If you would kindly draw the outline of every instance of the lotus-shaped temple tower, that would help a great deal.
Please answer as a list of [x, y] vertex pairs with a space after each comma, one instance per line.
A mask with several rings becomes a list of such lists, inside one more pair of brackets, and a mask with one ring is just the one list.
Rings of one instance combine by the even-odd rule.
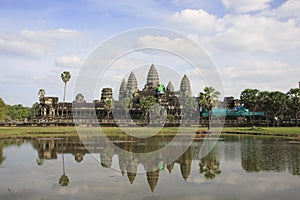
[[167, 91], [174, 92], [174, 87], [171, 81], [169, 81], [167, 86], [166, 89]]
[[123, 79], [121, 85], [120, 84], [119, 95], [119, 99], [120, 101], [124, 99], [126, 92], [127, 88], [127, 84], [125, 80], [126, 79]]
[[185, 74], [182, 79], [181, 81], [180, 88], [180, 93], [182, 97], [191, 97], [192, 95], [191, 89], [190, 82], [186, 74]]
[[146, 85], [150, 88], [157, 88], [159, 84], [159, 78], [158, 73], [154, 65], [155, 64], [152, 64], [149, 71], [147, 76], [147, 80]]
[[131, 72], [127, 82], [127, 87], [125, 95], [126, 98], [131, 98], [134, 92], [135, 93], [138, 89], [138, 87], [137, 80], [133, 72]]

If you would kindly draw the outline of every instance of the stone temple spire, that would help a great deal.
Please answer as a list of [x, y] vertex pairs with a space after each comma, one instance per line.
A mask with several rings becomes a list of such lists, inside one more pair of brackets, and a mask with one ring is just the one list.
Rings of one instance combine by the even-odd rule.
[[137, 80], [133, 72], [131, 72], [127, 82], [127, 87], [125, 97], [130, 98], [132, 97], [133, 93], [137, 91], [138, 87]]
[[189, 80], [186, 74], [185, 74], [182, 79], [181, 81], [180, 88], [180, 93], [182, 97], [190, 97], [192, 96], [191, 91], [190, 81]]
[[119, 95], [119, 101], [123, 101], [122, 100], [125, 96], [126, 91], [127, 87], [127, 83], [126, 83], [125, 79], [123, 79], [121, 85], [120, 84]]
[[147, 180], [151, 190], [151, 192], [153, 192], [158, 182], [159, 176], [159, 170], [154, 170], [156, 171], [148, 171], [146, 172]]
[[155, 64], [152, 64], [148, 73], [147, 78], [147, 83], [146, 83], [148, 87], [150, 87], [157, 88], [159, 84], [159, 78], [158, 73], [154, 65]]
[[169, 81], [168, 86], [167, 84], [166, 90], [172, 92], [174, 91], [174, 87], [171, 81]]

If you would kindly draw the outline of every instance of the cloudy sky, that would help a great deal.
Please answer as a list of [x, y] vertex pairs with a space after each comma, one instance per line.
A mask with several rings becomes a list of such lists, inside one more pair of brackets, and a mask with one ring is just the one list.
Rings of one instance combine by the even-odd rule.
[[[74, 96], [73, 91], [76, 79], [83, 63], [98, 45], [110, 38], [128, 30], [144, 27], [157, 27], [170, 29], [180, 32], [198, 43], [203, 47], [215, 64], [223, 81], [224, 87], [224, 95], [238, 97], [242, 89], [249, 88], [257, 88], [261, 90], [279, 90], [285, 92], [291, 88], [297, 87], [300, 73], [300, 41], [300, 0], [294, 0], [160, 0], [149, 0], [145, 1], [135, 0], [75, 0], [71, 1], [63, 0], [40, 1], [36, 0], [0, 0], [0, 95], [6, 103], [13, 104], [20, 103], [29, 107], [38, 100], [37, 91], [41, 88], [45, 88], [47, 95], [62, 97], [63, 93], [63, 83], [60, 78], [60, 73], [66, 70], [70, 71], [72, 75], [68, 88], [67, 100], [72, 100]], [[205, 87], [192, 85], [194, 95]], [[149, 34], [144, 37], [154, 39]], [[174, 43], [173, 46], [183, 47]], [[179, 42], [175, 38], [174, 42]], [[128, 73], [123, 75], [128, 77]]]

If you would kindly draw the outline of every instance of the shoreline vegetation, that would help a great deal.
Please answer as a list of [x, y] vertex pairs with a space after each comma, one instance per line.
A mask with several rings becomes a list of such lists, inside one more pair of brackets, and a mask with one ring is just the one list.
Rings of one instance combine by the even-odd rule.
[[[66, 127], [0, 127], [0, 138], [13, 138], [20, 137], [24, 138], [43, 137], [69, 137], [78, 135], [76, 127], [71, 127]], [[222, 130], [221, 135], [245, 135], [262, 136], [283, 137], [287, 138], [300, 139], [300, 127], [224, 127]], [[104, 134], [108, 136], [123, 136], [127, 135], [122, 132], [122, 129], [128, 131], [133, 133], [130, 135], [141, 134], [147, 136], [147, 133], [138, 133], [136, 128], [131, 128], [107, 127], [101, 127]], [[207, 131], [207, 127], [190, 127], [184, 127], [181, 132], [191, 133], [191, 131], [195, 133], [196, 137], [205, 137]], [[167, 127], [162, 129], [158, 128], [159, 133], [154, 135], [163, 136], [175, 136], [178, 132], [178, 127]], [[100, 129], [96, 127], [83, 127], [81, 133], [91, 134], [96, 132]], [[156, 133], [154, 128], [154, 129], [153, 133]]]

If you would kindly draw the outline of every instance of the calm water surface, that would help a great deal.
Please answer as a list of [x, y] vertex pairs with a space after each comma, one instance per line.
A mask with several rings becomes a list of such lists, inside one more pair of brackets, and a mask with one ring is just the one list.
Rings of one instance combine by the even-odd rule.
[[[120, 152], [115, 146], [100, 142], [97, 147], [83, 145], [78, 137], [68, 138], [6, 139], [0, 140], [0, 200], [13, 199], [106, 199], [124, 200], [141, 199], [168, 199], [172, 200], [183, 199], [212, 199], [299, 199], [300, 193], [300, 144], [291, 144], [288, 140], [238, 136], [240, 137], [225, 137], [224, 141], [219, 141], [208, 155], [202, 158], [198, 155], [202, 141], [196, 141], [187, 149], [183, 155], [173, 162], [167, 162], [166, 158], [160, 158], [158, 165], [159, 170], [148, 171], [147, 173], [133, 173], [150, 166], [145, 166], [143, 158], [136, 158], [130, 163], [118, 159]], [[164, 137], [159, 137], [150, 142], [141, 141], [129, 142], [127, 137], [117, 144], [120, 148], [146, 152], [168, 142], [170, 138]], [[111, 138], [111, 141], [121, 141], [123, 138]], [[116, 170], [112, 168], [119, 168], [122, 170]]]

